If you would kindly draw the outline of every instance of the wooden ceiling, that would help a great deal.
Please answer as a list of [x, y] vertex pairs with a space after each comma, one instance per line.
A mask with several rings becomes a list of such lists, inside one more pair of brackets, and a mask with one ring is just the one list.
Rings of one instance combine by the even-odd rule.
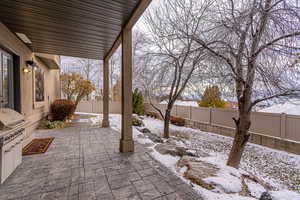
[[35, 52], [76, 57], [81, 57], [95, 59], [103, 59], [110, 49], [117, 38], [123, 26], [127, 23], [133, 12], [139, 4], [141, 0], [0, 0], [0, 20], [13, 32], [23, 33], [31, 40], [32, 44], [26, 44]]

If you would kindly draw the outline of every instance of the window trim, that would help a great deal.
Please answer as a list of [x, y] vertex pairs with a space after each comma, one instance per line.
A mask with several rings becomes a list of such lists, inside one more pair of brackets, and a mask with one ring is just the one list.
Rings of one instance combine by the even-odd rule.
[[[14, 67], [14, 57], [12, 53], [8, 51], [0, 45], [0, 54], [1, 60], [0, 58], [1, 64], [0, 62], [0, 67], [2, 71], [0, 79], [1, 83], [2, 81], [1, 88], [2, 95], [4, 95], [4, 89], [2, 84], [4, 83], [4, 77], [3, 70], [4, 70], [3, 66], [4, 60], [4, 56], [5, 56], [10, 58], [6, 61], [7, 69], [7, 79], [8, 89], [7, 87], [8, 92], [7, 96], [8, 100], [7, 105], [8, 103], [8, 107], [6, 108], [15, 109], [15, 105], [14, 104], [15, 100], [14, 95], [15, 97], [14, 90]], [[0, 107], [2, 107], [2, 102], [0, 102]], [[3, 96], [0, 96], [1, 97], [3, 98]]]
[[33, 93], [32, 91], [33, 97], [33, 108], [36, 109], [41, 108], [46, 106], [46, 97], [45, 80], [45, 70], [43, 69], [39, 66], [38, 67], [43, 71], [44, 91], [44, 100], [42, 101], [36, 101], [36, 89], [35, 74], [36, 70], [33, 69], [32, 71], [32, 75]]
[[14, 103], [13, 108], [14, 110], [20, 113], [22, 113], [23, 109], [22, 108], [22, 93], [21, 84], [22, 80], [21, 70], [21, 66], [20, 61], [21, 63], [21, 57], [18, 52], [8, 46], [1, 43], [0, 44], [0, 49], [5, 52], [11, 55], [12, 57], [13, 63], [13, 94], [14, 100], [13, 98]]

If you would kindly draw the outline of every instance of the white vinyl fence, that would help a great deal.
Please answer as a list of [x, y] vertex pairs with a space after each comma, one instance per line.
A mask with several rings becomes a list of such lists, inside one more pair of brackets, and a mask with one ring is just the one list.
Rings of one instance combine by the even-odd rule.
[[[257, 133], [263, 135], [275, 137], [300, 142], [300, 116], [296, 115], [292, 115], [272, 113], [256, 112], [252, 112], [251, 117], [251, 125], [250, 132]], [[214, 108], [197, 107], [185, 106], [179, 106], [175, 105], [172, 110], [172, 115], [184, 118], [190, 120], [212, 125], [218, 126], [222, 127], [235, 128], [232, 118], [237, 115], [237, 110], [222, 109]], [[157, 112], [150, 104], [145, 104], [145, 110], [151, 112]], [[163, 104], [156, 104], [156, 106], [164, 112], [167, 106]]]
[[[292, 115], [272, 113], [256, 112], [252, 112], [251, 119], [252, 121], [250, 131], [256, 133], [263, 135], [285, 139], [300, 142], [300, 116], [296, 115]], [[175, 105], [172, 110], [172, 115], [184, 118], [190, 120], [211, 125], [230, 128], [235, 128], [232, 118], [237, 115], [237, 111], [235, 110], [213, 108], [197, 107], [185, 106], [181, 106]], [[102, 113], [103, 111], [102, 101], [81, 101], [76, 110], [77, 112], [96, 113]], [[110, 113], [115, 114], [121, 114], [121, 102], [110, 102], [109, 107]], [[145, 104], [145, 110], [149, 112], [157, 112], [150, 104]], [[166, 104], [156, 104], [156, 106], [164, 112], [166, 108]]]
[[[101, 101], [81, 101], [78, 105], [76, 109], [76, 112], [95, 113], [103, 113], [103, 102]], [[120, 114], [121, 112], [121, 102], [111, 101], [109, 103], [109, 112], [112, 114]]]

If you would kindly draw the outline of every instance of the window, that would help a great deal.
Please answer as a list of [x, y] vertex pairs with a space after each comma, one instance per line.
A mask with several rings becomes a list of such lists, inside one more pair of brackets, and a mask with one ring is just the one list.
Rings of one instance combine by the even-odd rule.
[[37, 68], [35, 71], [34, 76], [36, 77], [34, 78], [35, 84], [35, 102], [43, 102], [45, 101], [44, 86], [44, 72], [41, 68]]
[[0, 50], [0, 108], [14, 108], [14, 99], [13, 74], [13, 62], [12, 55], [1, 49]]

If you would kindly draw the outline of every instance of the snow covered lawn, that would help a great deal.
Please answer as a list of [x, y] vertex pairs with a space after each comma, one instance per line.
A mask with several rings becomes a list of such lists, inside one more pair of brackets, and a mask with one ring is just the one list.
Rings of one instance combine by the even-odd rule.
[[[251, 200], [258, 199], [267, 187], [274, 200], [300, 200], [300, 156], [293, 154], [279, 151], [253, 144], [248, 144], [245, 150], [243, 158], [239, 170], [226, 166], [226, 162], [232, 141], [232, 138], [226, 137], [211, 133], [203, 132], [199, 130], [171, 125], [169, 131], [175, 135], [184, 134], [185, 144], [187, 148], [199, 155], [198, 160], [215, 165], [219, 170], [216, 175], [204, 179], [206, 183], [211, 183], [217, 187], [213, 190], [208, 190], [193, 183], [182, 176], [186, 172], [187, 168], [178, 168], [177, 163], [180, 157], [161, 154], [154, 149], [156, 144], [149, 139], [141, 136], [143, 135], [137, 128], [133, 128], [134, 139], [141, 144], [148, 144], [147, 147], [153, 149], [152, 156], [171, 170], [184, 180], [192, 185], [196, 191], [200, 193], [206, 200]], [[143, 121], [146, 127], [153, 133], [161, 136], [163, 132], [163, 121], [146, 117]], [[119, 131], [121, 128], [121, 115], [110, 115], [110, 119], [111, 127]], [[241, 196], [240, 194], [245, 184], [252, 197], [248, 196]], [[252, 177], [256, 177], [255, 181], [240, 178], [245, 175]], [[93, 121], [98, 123], [102, 116], [100, 115], [96, 115]], [[202, 157], [203, 152], [210, 155], [206, 157]], [[187, 134], [190, 139], [186, 139]]]

